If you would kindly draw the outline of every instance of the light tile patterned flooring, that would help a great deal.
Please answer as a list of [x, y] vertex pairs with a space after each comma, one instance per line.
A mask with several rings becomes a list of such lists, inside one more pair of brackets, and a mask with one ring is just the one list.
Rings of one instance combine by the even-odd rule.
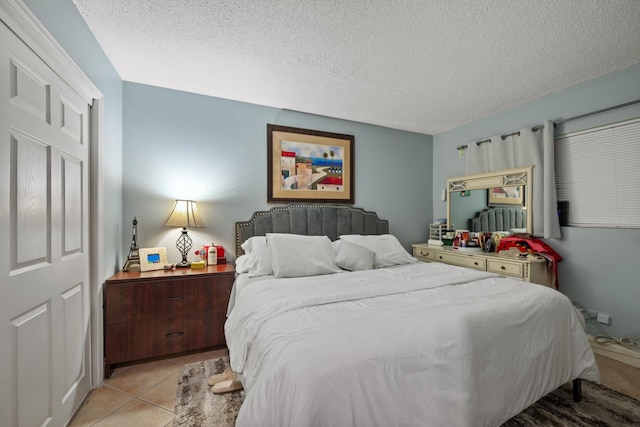
[[173, 423], [178, 378], [182, 371], [184, 365], [227, 355], [228, 352], [226, 348], [159, 360], [117, 368], [110, 378], [106, 379], [101, 387], [92, 390], [83, 405], [70, 424], [70, 427], [171, 427]]
[[[111, 377], [100, 387], [92, 391], [69, 427], [89, 426], [104, 427], [171, 427], [173, 423], [175, 402], [178, 378], [184, 365], [223, 356], [228, 354], [227, 349], [222, 349], [144, 363], [116, 369]], [[595, 355], [601, 371], [602, 384], [611, 388], [640, 400], [640, 369], [603, 356]]]

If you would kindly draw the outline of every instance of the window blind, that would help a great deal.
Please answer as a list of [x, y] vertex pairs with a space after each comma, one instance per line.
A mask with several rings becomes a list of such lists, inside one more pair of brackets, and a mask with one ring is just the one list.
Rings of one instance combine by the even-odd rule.
[[640, 118], [560, 136], [555, 139], [555, 163], [557, 195], [557, 201], [568, 201], [568, 225], [580, 227], [624, 228], [640, 228]]

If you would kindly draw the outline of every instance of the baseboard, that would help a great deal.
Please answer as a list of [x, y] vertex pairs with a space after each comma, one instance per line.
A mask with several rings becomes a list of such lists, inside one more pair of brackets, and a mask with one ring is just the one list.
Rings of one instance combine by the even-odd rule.
[[640, 352], [634, 351], [616, 343], [612, 343], [602, 344], [595, 341], [594, 336], [588, 335], [588, 338], [594, 353], [604, 356], [635, 367], [640, 369]]

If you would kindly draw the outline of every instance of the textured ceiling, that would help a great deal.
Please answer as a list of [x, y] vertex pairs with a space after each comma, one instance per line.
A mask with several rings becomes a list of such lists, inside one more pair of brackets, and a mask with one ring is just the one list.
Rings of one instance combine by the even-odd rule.
[[551, 93], [640, 62], [640, 1], [634, 0], [250, 0], [72, 0], [123, 79], [127, 81], [430, 134], [435, 134], [519, 105]]

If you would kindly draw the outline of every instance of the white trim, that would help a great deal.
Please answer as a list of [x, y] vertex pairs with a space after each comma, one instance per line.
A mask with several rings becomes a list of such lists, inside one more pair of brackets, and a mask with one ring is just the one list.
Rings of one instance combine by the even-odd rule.
[[101, 385], [104, 379], [103, 318], [103, 300], [102, 285], [104, 281], [103, 248], [104, 236], [103, 203], [104, 187], [102, 162], [103, 158], [103, 119], [104, 99], [100, 98], [95, 100], [91, 109], [90, 150], [90, 210], [91, 214], [90, 229], [90, 243], [91, 251], [90, 266], [91, 296], [90, 300], [91, 310], [91, 335], [92, 387], [95, 388]]
[[588, 338], [594, 353], [604, 356], [635, 367], [640, 369], [640, 352], [629, 349], [619, 344], [615, 343], [603, 344], [596, 342], [594, 336], [588, 335]]

